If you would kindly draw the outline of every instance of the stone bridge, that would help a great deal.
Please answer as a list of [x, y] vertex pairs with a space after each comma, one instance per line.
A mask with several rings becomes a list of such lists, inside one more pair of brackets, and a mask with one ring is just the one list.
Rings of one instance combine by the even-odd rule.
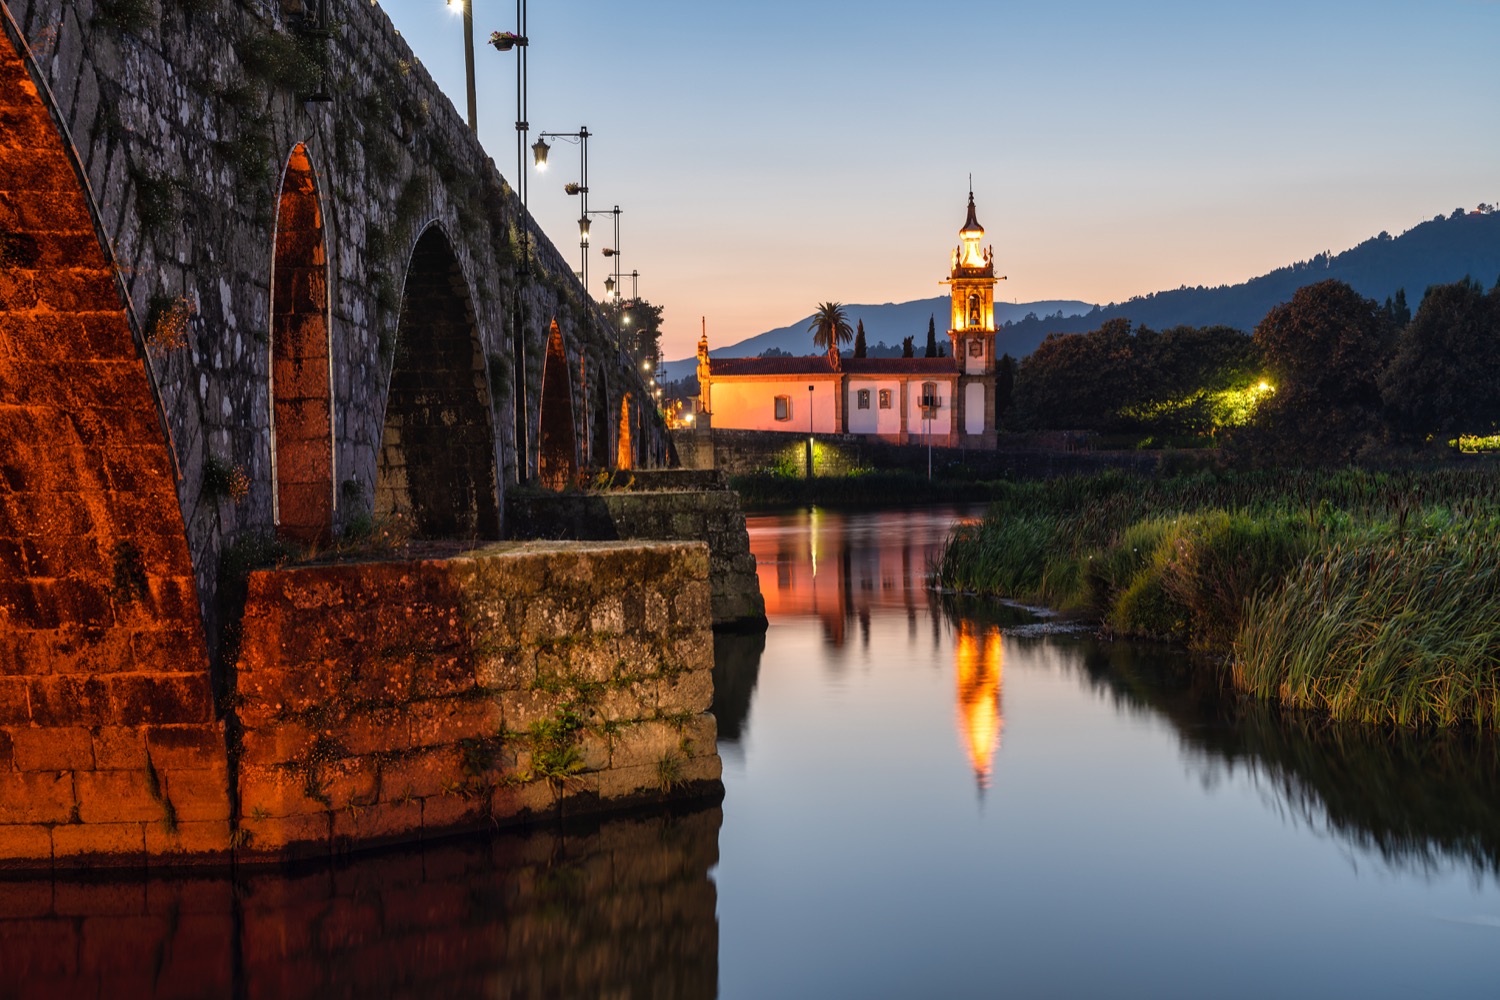
[[[219, 587], [274, 540], [315, 550], [352, 536], [398, 532], [420, 539], [501, 539], [506, 492], [522, 481], [557, 486], [596, 469], [665, 464], [670, 446], [634, 361], [549, 240], [525, 218], [510, 187], [377, 5], [343, 0], [0, 0], [0, 728], [0, 824], [53, 823], [17, 801], [70, 803], [74, 821], [111, 792], [108, 780], [73, 778], [114, 760], [156, 790], [162, 761], [192, 761], [193, 746], [223, 743], [213, 699], [233, 694], [220, 663], [233, 648]], [[67, 796], [56, 790], [54, 772], [72, 775]]]

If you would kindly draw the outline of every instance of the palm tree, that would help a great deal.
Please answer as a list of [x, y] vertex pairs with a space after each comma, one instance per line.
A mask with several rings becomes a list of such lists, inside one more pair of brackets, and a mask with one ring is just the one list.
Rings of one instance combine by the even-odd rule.
[[844, 312], [843, 304], [836, 302], [819, 303], [808, 330], [813, 333], [814, 346], [829, 351], [837, 350], [837, 346], [852, 340], [853, 331]]

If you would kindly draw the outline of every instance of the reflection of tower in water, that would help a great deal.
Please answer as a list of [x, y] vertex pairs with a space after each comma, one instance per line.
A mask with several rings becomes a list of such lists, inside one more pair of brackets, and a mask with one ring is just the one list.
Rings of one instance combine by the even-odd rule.
[[981, 633], [973, 622], [960, 618], [955, 643], [957, 698], [957, 721], [960, 739], [965, 743], [979, 788], [983, 790], [989, 786], [994, 754], [999, 745], [1003, 724], [1001, 705], [1001, 690], [1003, 667], [1003, 639], [996, 626], [985, 627]]

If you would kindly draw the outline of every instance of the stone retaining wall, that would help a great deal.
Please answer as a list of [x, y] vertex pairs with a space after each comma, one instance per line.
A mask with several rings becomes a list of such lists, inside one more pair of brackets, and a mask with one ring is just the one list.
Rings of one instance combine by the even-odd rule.
[[[765, 608], [739, 497], [727, 488], [718, 472], [637, 474], [640, 481], [621, 484], [626, 488], [594, 493], [549, 494], [514, 491], [507, 497], [507, 523], [512, 536], [526, 538], [702, 540], [708, 544], [712, 616], [714, 628], [766, 628]], [[674, 483], [682, 483], [688, 489], [670, 489]]]
[[320, 854], [551, 814], [575, 814], [637, 801], [720, 793], [714, 717], [707, 712], [713, 693], [707, 550], [703, 544], [504, 543], [456, 556], [411, 562], [363, 563], [262, 571], [251, 575], [237, 679], [239, 852], [246, 857]]

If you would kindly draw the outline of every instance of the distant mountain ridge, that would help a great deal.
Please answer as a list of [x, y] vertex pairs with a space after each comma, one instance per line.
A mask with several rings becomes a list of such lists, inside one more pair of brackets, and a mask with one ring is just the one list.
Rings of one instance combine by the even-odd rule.
[[1336, 256], [1326, 253], [1236, 285], [1175, 289], [1094, 308], [1084, 314], [1065, 318], [1027, 317], [1009, 324], [997, 335], [997, 350], [1020, 357], [1030, 353], [1049, 333], [1077, 333], [1096, 329], [1107, 320], [1121, 318], [1159, 330], [1178, 325], [1206, 326], [1223, 324], [1250, 332], [1273, 307], [1289, 300], [1297, 289], [1329, 278], [1344, 281], [1362, 295], [1380, 302], [1404, 288], [1411, 309], [1415, 310], [1428, 287], [1471, 277], [1488, 288], [1500, 280], [1500, 212], [1457, 212], [1421, 223], [1396, 238], [1384, 232]]
[[[1160, 330], [1179, 325], [1226, 325], [1249, 331], [1275, 306], [1289, 300], [1296, 289], [1331, 278], [1344, 281], [1361, 294], [1382, 302], [1403, 288], [1414, 311], [1428, 287], [1471, 277], [1488, 288], [1500, 280], [1500, 211], [1456, 212], [1418, 224], [1396, 238], [1384, 232], [1340, 254], [1324, 253], [1238, 284], [1168, 290], [1101, 306], [1073, 300], [1054, 300], [1019, 304], [996, 302], [997, 351], [1019, 358], [1029, 354], [1049, 333], [1077, 333], [1096, 329], [1109, 319], [1122, 318]], [[868, 344], [899, 345], [904, 337], [915, 336], [918, 353], [924, 348], [928, 316], [938, 317], [939, 344], [945, 343], [949, 298], [945, 295], [910, 302], [844, 306], [852, 325], [864, 319]], [[810, 315], [797, 322], [726, 346], [710, 348], [713, 357], [754, 357], [773, 347], [795, 355], [811, 354]], [[693, 358], [668, 363], [669, 379], [692, 374]]]

